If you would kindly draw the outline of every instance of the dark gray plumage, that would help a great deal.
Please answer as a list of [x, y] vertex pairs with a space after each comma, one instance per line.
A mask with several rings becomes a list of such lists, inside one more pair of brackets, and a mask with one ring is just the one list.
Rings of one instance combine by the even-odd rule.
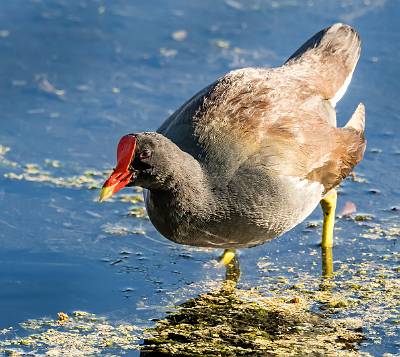
[[[158, 230], [169, 239], [184, 244], [229, 248], [253, 246], [274, 238], [294, 227], [310, 214], [327, 192], [339, 184], [362, 158], [365, 149], [364, 130], [364, 108], [361, 103], [345, 128], [336, 128], [335, 104], [343, 95], [350, 80], [360, 54], [360, 40], [358, 35], [349, 25], [335, 24], [317, 34], [297, 50], [281, 68], [246, 68], [230, 72], [194, 96], [165, 121], [156, 133], [136, 134], [137, 144], [133, 166], [139, 174], [131, 184], [147, 188], [146, 205], [150, 219]], [[150, 149], [152, 156], [141, 161], [139, 153]]]

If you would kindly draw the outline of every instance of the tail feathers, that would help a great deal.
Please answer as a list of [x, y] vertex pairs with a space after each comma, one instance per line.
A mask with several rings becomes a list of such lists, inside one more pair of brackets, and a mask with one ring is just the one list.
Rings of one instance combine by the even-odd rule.
[[355, 130], [360, 133], [364, 133], [365, 127], [365, 107], [363, 103], [360, 103], [357, 107], [355, 111], [352, 115], [350, 119], [345, 126], [345, 128], [351, 128]]
[[365, 107], [361, 102], [357, 107], [350, 119], [347, 123], [344, 128], [338, 130], [342, 130], [342, 139], [343, 137], [342, 147], [346, 148], [346, 153], [341, 157], [342, 167], [341, 177], [343, 178], [347, 176], [351, 171], [357, 163], [358, 164], [362, 159], [366, 148], [366, 142], [364, 134], [365, 126]]
[[321, 180], [327, 192], [338, 185], [354, 168], [362, 159], [366, 148], [366, 141], [364, 136], [365, 122], [365, 110], [364, 106], [361, 102], [344, 128], [335, 128], [336, 134], [336, 148], [331, 152], [332, 156], [321, 170]]
[[317, 33], [300, 47], [285, 63], [288, 66], [296, 66], [296, 72], [316, 88], [319, 93], [325, 99], [330, 100], [333, 106], [339, 101], [344, 94], [350, 81], [354, 70], [359, 58], [361, 49], [361, 43], [359, 35], [351, 26], [339, 23], [337, 23]]

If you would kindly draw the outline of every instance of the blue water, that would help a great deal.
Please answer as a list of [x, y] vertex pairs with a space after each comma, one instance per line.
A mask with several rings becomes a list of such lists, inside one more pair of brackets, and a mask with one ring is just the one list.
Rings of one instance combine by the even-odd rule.
[[[348, 22], [359, 31], [363, 41], [362, 56], [347, 93], [338, 106], [338, 122], [344, 124], [360, 101], [366, 103], [368, 148], [364, 160], [355, 171], [369, 182], [364, 184], [348, 182], [344, 185], [340, 206], [346, 199], [355, 202], [359, 211], [370, 213], [378, 220], [397, 222], [398, 213], [389, 209], [400, 205], [400, 159], [398, 99], [400, 92], [400, 1], [360, 1], [238, 1], [169, 1], [133, 2], [123, 1], [7, 0], [0, 3], [0, 144], [12, 148], [4, 157], [21, 165], [33, 163], [45, 166], [44, 159], [59, 160], [63, 166], [57, 171], [59, 176], [77, 175], [87, 169], [103, 170], [114, 165], [115, 150], [119, 137], [128, 132], [154, 130], [187, 98], [225, 72], [241, 66], [278, 66], [310, 35], [337, 21]], [[220, 280], [223, 274], [209, 263], [211, 259], [216, 259], [221, 252], [187, 248], [170, 243], [156, 232], [148, 220], [126, 216], [128, 204], [120, 202], [97, 204], [97, 191], [5, 178], [3, 174], [19, 170], [0, 162], [0, 329], [13, 326], [27, 319], [54, 316], [60, 311], [86, 310], [116, 320], [127, 320], [152, 325], [151, 319], [163, 316], [165, 307], [201, 292], [196, 287], [181, 295], [180, 291], [194, 282]], [[242, 284], [259, 284], [262, 276], [255, 263], [264, 255], [278, 264], [300, 268], [319, 257], [302, 257], [301, 250], [314, 248], [319, 239], [317, 232], [303, 234], [305, 223], [270, 244], [241, 252]], [[336, 259], [343, 260], [356, 253], [350, 249], [358, 243], [348, 243], [346, 239], [360, 234], [361, 228], [344, 220], [335, 254]], [[398, 340], [382, 333], [382, 344], [367, 343], [362, 349], [376, 355], [399, 350]], [[368, 249], [375, 253], [399, 250], [397, 239], [368, 244]], [[104, 227], [117, 224], [133, 229], [144, 229], [147, 233], [122, 236], [111, 234]], [[182, 41], [173, 40], [172, 32], [186, 30], [187, 37]], [[310, 219], [320, 219], [319, 209]], [[215, 45], [221, 39], [225, 48]]]

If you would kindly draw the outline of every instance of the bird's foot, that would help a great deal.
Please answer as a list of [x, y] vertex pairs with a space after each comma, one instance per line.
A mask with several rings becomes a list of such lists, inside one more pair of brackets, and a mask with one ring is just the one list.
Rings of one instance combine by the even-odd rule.
[[235, 250], [233, 249], [225, 249], [224, 252], [220, 258], [218, 265], [221, 266], [228, 266], [231, 261], [235, 258]]

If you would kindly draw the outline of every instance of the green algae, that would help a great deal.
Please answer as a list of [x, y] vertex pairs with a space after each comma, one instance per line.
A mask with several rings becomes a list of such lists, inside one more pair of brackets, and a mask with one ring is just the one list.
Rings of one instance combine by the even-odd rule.
[[312, 221], [308, 221], [306, 224], [306, 228], [317, 228], [321, 226], [321, 222], [319, 221], [314, 220]]
[[62, 165], [60, 161], [59, 160], [45, 159], [44, 163], [46, 164], [44, 165], [55, 168], [59, 168], [63, 166]]
[[127, 214], [128, 216], [132, 216], [138, 218], [148, 218], [148, 216], [145, 208], [143, 207], [139, 207], [133, 206], [129, 208], [129, 210]]
[[[148, 336], [142, 348], [144, 355], [211, 356], [269, 355], [274, 356], [300, 355], [321, 356], [369, 356], [358, 348], [382, 343], [382, 336], [400, 336], [400, 278], [399, 269], [400, 253], [394, 250], [382, 255], [369, 253], [364, 255], [367, 259], [356, 261], [352, 257], [335, 263], [336, 272], [329, 278], [316, 276], [307, 271], [294, 271], [290, 269], [283, 275], [278, 274], [283, 269], [262, 258], [257, 264], [258, 270], [268, 272], [258, 285], [247, 289], [221, 290], [203, 294], [180, 305], [152, 328], [147, 330]], [[387, 230], [392, 231], [390, 225]]]
[[[19, 169], [21, 169], [19, 173], [11, 172], [5, 173], [3, 177], [13, 180], [21, 180], [49, 184], [60, 187], [73, 188], [98, 189], [100, 188], [107, 176], [106, 172], [94, 170], [86, 170], [83, 174], [65, 177], [61, 176], [57, 176], [53, 173], [47, 170], [44, 170], [39, 164], [26, 164]], [[55, 168], [58, 166], [50, 166]]]
[[400, 275], [397, 270], [400, 253], [395, 251], [383, 256], [369, 257], [372, 259], [359, 262], [355, 262], [351, 259], [338, 265], [332, 279], [319, 279], [306, 272], [301, 272], [295, 277], [289, 278], [289, 284], [276, 277], [270, 277], [258, 288], [263, 292], [275, 297], [291, 296], [295, 292], [298, 297], [308, 302], [314, 311], [322, 311], [326, 314], [338, 318], [357, 316], [362, 320], [363, 327], [367, 332], [366, 337], [372, 343], [379, 343], [381, 338], [379, 334], [373, 331], [382, 330], [388, 336], [398, 335], [400, 331], [399, 326], [391, 322], [399, 320], [400, 314]]
[[[8, 167], [12, 167], [13, 171], [4, 173], [4, 177], [11, 180], [34, 182], [57, 187], [76, 189], [96, 190], [101, 188], [105, 181], [109, 176], [112, 170], [82, 169], [78, 174], [65, 176], [65, 169], [68, 169], [67, 165], [55, 159], [45, 159], [42, 165], [35, 163], [30, 163], [20, 164], [8, 160], [4, 157], [11, 149], [5, 146], [0, 145], [0, 164]], [[135, 186], [132, 193], [119, 193], [108, 200], [108, 202], [120, 202], [130, 204], [126, 215], [135, 217], [147, 219], [148, 217], [144, 207], [143, 189]]]
[[212, 40], [211, 43], [212, 44], [217, 47], [223, 49], [229, 49], [231, 46], [230, 42], [226, 40], [222, 39], [214, 39], [216, 40]]
[[0, 156], [4, 156], [6, 153], [10, 151], [10, 147], [5, 146], [1, 145], [0, 146]]
[[35, 355], [43, 354], [51, 356], [91, 356], [117, 349], [125, 351], [137, 349], [137, 345], [142, 333], [140, 328], [134, 325], [122, 323], [120, 324], [111, 324], [106, 318], [82, 311], [76, 311], [68, 315], [64, 313], [59, 313], [57, 319], [45, 318], [36, 320], [32, 319], [20, 324], [21, 329], [18, 334], [24, 333], [28, 336], [18, 337], [17, 332], [14, 337], [0, 342], [0, 352], [10, 356]]
[[22, 164], [10, 161], [5, 158], [5, 156], [10, 150], [10, 148], [0, 145], [0, 163], [7, 166], [11, 166], [15, 169], [10, 172], [5, 172], [4, 177], [13, 180], [23, 180], [48, 184], [60, 187], [75, 188], [96, 189], [100, 188], [110, 171], [106, 170], [102, 171], [98, 170], [85, 170], [77, 175], [69, 176], [65, 177], [60, 175], [59, 169], [63, 168], [63, 164], [58, 160], [50, 159], [45, 159], [42, 165], [35, 163], [28, 163]]
[[121, 194], [116, 197], [118, 201], [131, 204], [128, 208], [127, 216], [132, 216], [138, 218], [148, 218], [148, 216], [145, 208], [143, 204], [144, 203], [144, 199], [142, 193], [143, 190], [140, 188], [136, 188], [136, 193], [132, 194]]
[[[122, 202], [126, 202], [132, 204], [143, 203], [144, 201], [143, 197], [142, 195], [134, 194], [121, 194], [118, 196], [118, 200]], [[136, 188], [136, 192], [141, 193], [143, 192], [143, 189], [139, 187]]]
[[0, 166], [11, 167], [17, 167], [18, 165], [17, 163], [9, 160], [5, 157], [7, 153], [11, 150], [11, 148], [0, 144]]
[[353, 319], [334, 320], [315, 313], [310, 312], [307, 300], [297, 298], [265, 297], [255, 291], [237, 290], [229, 291], [223, 289], [216, 292], [204, 294], [195, 299], [191, 299], [178, 307], [177, 311], [169, 314], [165, 319], [158, 321], [155, 327], [145, 331], [151, 336], [146, 338], [141, 348], [144, 356], [168, 355], [185, 356], [231, 356], [266, 355], [277, 356], [300, 355], [349, 356], [361, 355], [356, 351], [356, 346], [363, 338], [360, 321]]
[[396, 224], [394, 224], [387, 226], [380, 223], [374, 223], [373, 225], [368, 228], [365, 232], [361, 233], [361, 237], [374, 240], [377, 239], [387, 239], [392, 240], [397, 239], [400, 235], [400, 227]]
[[370, 214], [364, 213], [361, 213], [354, 215], [353, 220], [357, 222], [361, 222], [372, 221], [374, 218], [374, 216]]
[[359, 174], [357, 174], [354, 170], [351, 174], [350, 172], [349, 178], [354, 182], [361, 183], [369, 183], [369, 181], [364, 177]]
[[122, 225], [118, 224], [112, 224], [108, 223], [104, 225], [103, 224], [102, 228], [104, 232], [111, 235], [122, 236], [126, 236], [132, 234], [146, 234], [146, 231], [142, 228], [138, 228], [132, 229]]

